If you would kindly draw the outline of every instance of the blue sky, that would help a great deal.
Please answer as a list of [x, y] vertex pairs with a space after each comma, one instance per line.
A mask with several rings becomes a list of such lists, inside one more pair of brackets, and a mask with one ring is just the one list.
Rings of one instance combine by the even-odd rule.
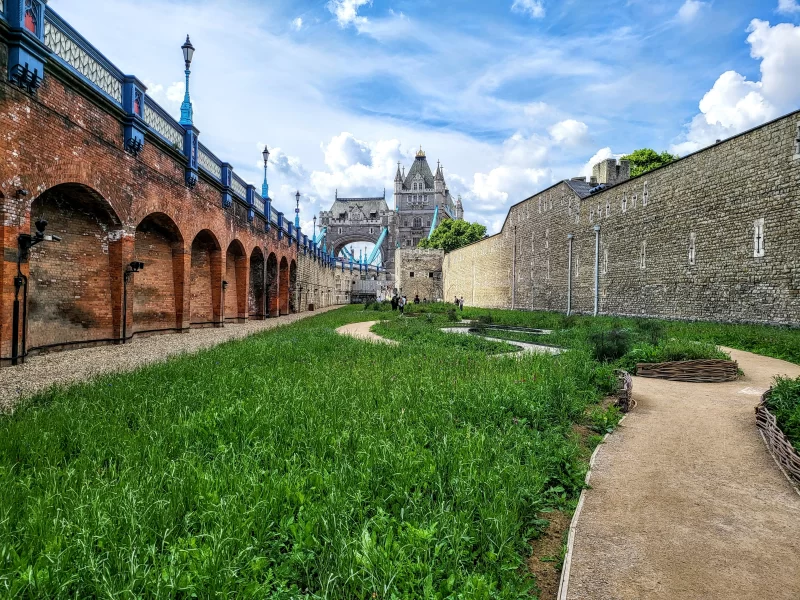
[[800, 5], [797, 0], [630, 0], [626, 2], [562, 0], [274, 0], [269, 2], [205, 0], [104, 0], [102, 10], [84, 0], [51, 0], [49, 4], [121, 69], [146, 81], [151, 95], [177, 118], [183, 90], [180, 46], [188, 32], [197, 50], [192, 68], [192, 96], [201, 140], [249, 181], [260, 183], [260, 149], [266, 142], [274, 152], [270, 170], [271, 195], [278, 206], [290, 213], [296, 188], [303, 194], [303, 222], [308, 224], [314, 211], [330, 207], [336, 188], [343, 195], [380, 195], [385, 187], [390, 195], [397, 160], [409, 165], [420, 144], [432, 161], [441, 159], [450, 191], [463, 196], [467, 219], [484, 222], [492, 232], [498, 229], [509, 206], [558, 180], [582, 174], [593, 161], [646, 146], [686, 153], [800, 107]]

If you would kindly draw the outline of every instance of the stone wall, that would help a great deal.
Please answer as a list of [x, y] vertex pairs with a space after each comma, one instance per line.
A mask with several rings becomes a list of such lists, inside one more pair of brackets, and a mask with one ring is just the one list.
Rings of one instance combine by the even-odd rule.
[[592, 313], [594, 302], [595, 224], [600, 226], [599, 277], [599, 311], [604, 314], [800, 325], [800, 158], [795, 157], [800, 113], [794, 113], [718, 144], [660, 169], [616, 185], [593, 195], [578, 192], [568, 181], [560, 183], [512, 207], [500, 234], [446, 255], [444, 263], [445, 296], [463, 295], [468, 305], [566, 311], [569, 276], [569, 237], [572, 233], [572, 311]]
[[512, 233], [510, 229], [504, 228], [501, 233], [470, 245], [445, 255], [443, 265], [444, 299], [450, 303], [456, 296], [463, 297], [466, 305], [496, 308], [511, 308], [511, 289], [512, 245], [509, 240]]
[[399, 293], [407, 297], [410, 302], [418, 295], [421, 300], [436, 301], [446, 299], [443, 294], [442, 268], [444, 257], [444, 251], [440, 250], [416, 249], [400, 249], [396, 255], [395, 284]]

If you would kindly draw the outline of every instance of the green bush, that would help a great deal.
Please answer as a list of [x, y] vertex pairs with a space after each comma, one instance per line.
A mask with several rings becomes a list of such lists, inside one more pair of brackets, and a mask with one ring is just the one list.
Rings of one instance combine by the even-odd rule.
[[661, 345], [641, 344], [634, 348], [618, 361], [618, 366], [634, 374], [638, 363], [657, 363], [679, 361], [707, 359], [715, 359], [730, 360], [730, 355], [718, 349], [714, 344], [673, 339], [665, 341]]
[[453, 308], [448, 308], [446, 313], [446, 317], [448, 321], [453, 322], [461, 321], [457, 314], [455, 309]]
[[794, 379], [777, 377], [767, 401], [767, 407], [774, 414], [781, 429], [791, 441], [796, 450], [800, 453], [800, 378]]
[[589, 334], [588, 342], [593, 350], [594, 359], [600, 362], [611, 362], [619, 359], [629, 352], [632, 344], [630, 334], [627, 330], [621, 329], [613, 329], [609, 331], [595, 331]]

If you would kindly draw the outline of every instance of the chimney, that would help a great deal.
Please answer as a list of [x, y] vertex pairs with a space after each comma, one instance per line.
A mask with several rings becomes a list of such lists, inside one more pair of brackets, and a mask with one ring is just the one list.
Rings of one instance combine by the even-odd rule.
[[611, 186], [627, 181], [630, 177], [630, 165], [628, 160], [620, 160], [618, 164], [617, 159], [609, 158], [593, 166], [592, 180], [595, 180], [597, 184], [604, 184]]

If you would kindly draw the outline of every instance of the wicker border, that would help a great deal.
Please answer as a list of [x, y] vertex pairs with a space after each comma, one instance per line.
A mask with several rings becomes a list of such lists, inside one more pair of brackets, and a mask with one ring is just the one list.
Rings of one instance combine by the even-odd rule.
[[680, 361], [660, 363], [641, 363], [637, 365], [637, 376], [675, 381], [702, 383], [715, 383], [735, 381], [738, 377], [738, 364], [734, 361], [715, 359]]
[[761, 402], [755, 409], [756, 417], [756, 425], [763, 437], [766, 445], [775, 460], [784, 471], [796, 484], [800, 484], [800, 454], [794, 447], [789, 439], [779, 427], [776, 418], [769, 410], [766, 403], [773, 389], [770, 389], [762, 395]]

